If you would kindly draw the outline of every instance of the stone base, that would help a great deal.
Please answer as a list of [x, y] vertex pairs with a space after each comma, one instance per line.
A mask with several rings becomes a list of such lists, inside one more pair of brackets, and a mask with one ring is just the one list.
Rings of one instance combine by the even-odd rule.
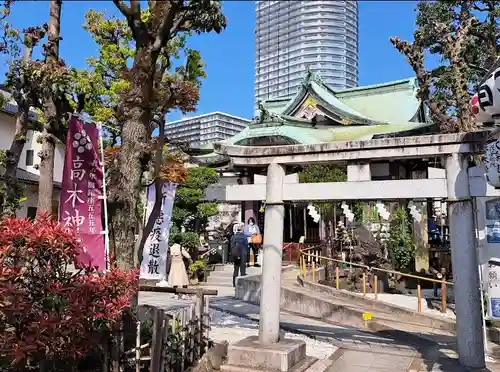
[[[323, 360], [319, 360], [315, 358], [311, 357], [305, 357], [302, 361], [298, 363], [287, 372], [325, 372], [333, 365], [333, 361], [327, 359]], [[246, 367], [227, 365], [221, 365], [221, 371], [226, 372], [269, 372], [269, 370], [256, 369], [251, 367]]]
[[259, 343], [258, 336], [251, 336], [240, 341], [228, 347], [228, 353], [227, 364], [223, 366], [223, 371], [232, 372], [256, 371], [275, 372], [284, 372], [295, 371], [294, 367], [296, 366], [306, 358], [306, 346], [305, 342], [301, 340], [287, 339], [280, 340], [277, 344], [269, 345], [262, 345]]

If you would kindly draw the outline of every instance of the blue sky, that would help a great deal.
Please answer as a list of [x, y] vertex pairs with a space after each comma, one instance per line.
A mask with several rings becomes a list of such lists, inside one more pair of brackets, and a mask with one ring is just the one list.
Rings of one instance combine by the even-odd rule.
[[[253, 75], [255, 8], [253, 1], [225, 1], [224, 12], [229, 21], [226, 30], [220, 35], [214, 33], [192, 37], [189, 44], [194, 48], [199, 49], [206, 64], [207, 76], [200, 93], [200, 100], [197, 113], [191, 115], [217, 111], [221, 111], [248, 118], [253, 117]], [[413, 76], [413, 72], [405, 60], [389, 42], [391, 35], [411, 40], [414, 27], [416, 1], [365, 1], [359, 3], [359, 85], [365, 85], [400, 79]], [[62, 26], [61, 56], [70, 65], [77, 68], [84, 68], [86, 57], [97, 54], [97, 48], [88, 34], [82, 28], [84, 13], [91, 8], [102, 10], [111, 15], [118, 15], [117, 10], [110, 1], [64, 1], [62, 13]], [[11, 21], [14, 27], [23, 28], [47, 22], [49, 5], [47, 1], [32, 2], [24, 1], [14, 4]], [[7, 67], [2, 64], [0, 71], [3, 75]], [[176, 119], [178, 115], [171, 115], [169, 119]]]

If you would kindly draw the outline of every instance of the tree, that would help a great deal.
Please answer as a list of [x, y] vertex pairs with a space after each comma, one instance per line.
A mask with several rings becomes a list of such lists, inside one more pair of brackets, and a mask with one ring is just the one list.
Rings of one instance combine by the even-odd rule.
[[150, 156], [144, 144], [148, 142], [151, 135], [151, 122], [154, 112], [150, 104], [155, 101], [154, 77], [162, 70], [158, 61], [160, 56], [169, 62], [171, 54], [168, 47], [170, 41], [181, 35], [194, 32], [199, 33], [213, 31], [220, 32], [225, 26], [225, 18], [220, 11], [220, 2], [207, 0], [195, 1], [149, 1], [149, 17], [143, 20], [140, 1], [131, 0], [129, 6], [120, 0], [114, 0], [115, 5], [125, 17], [132, 33], [136, 48], [132, 67], [127, 72], [128, 87], [121, 97], [119, 109], [123, 114], [123, 123], [121, 137], [120, 171], [122, 178], [121, 188], [123, 192], [117, 201], [121, 203], [121, 208], [115, 217], [120, 224], [115, 237], [117, 250], [123, 258], [121, 262], [125, 268], [133, 265], [133, 258], [129, 253], [134, 240], [133, 227], [136, 221], [135, 214], [142, 174]]
[[[392, 43], [407, 59], [414, 71], [419, 85], [418, 97], [429, 107], [432, 116], [443, 132], [455, 132], [476, 130], [475, 121], [470, 111], [470, 99], [478, 83], [498, 58], [500, 33], [498, 27], [500, 8], [499, 2], [492, 0], [471, 1], [467, 0], [440, 0], [435, 2], [425, 1], [418, 2], [417, 10], [416, 29], [413, 42], [404, 41], [396, 37], [391, 38]], [[440, 66], [430, 70], [425, 67], [425, 55], [430, 54], [440, 57]]]
[[416, 251], [416, 247], [413, 240], [411, 224], [408, 215], [406, 202], [397, 206], [391, 219], [391, 223], [389, 239], [390, 254], [393, 262], [393, 265], [396, 270], [409, 269], [411, 264], [414, 262]]
[[[347, 175], [345, 169], [334, 165], [327, 165], [314, 164], [305, 166], [301, 172], [299, 172], [299, 181], [302, 183], [339, 182], [343, 182], [347, 180]], [[335, 224], [337, 207], [339, 207], [340, 203], [334, 201], [332, 202], [327, 202], [315, 203], [322, 219], [325, 224], [325, 232], [327, 241], [334, 237], [336, 228]], [[327, 281], [332, 281], [334, 273], [334, 261], [327, 261], [325, 277]], [[333, 258], [335, 255], [335, 242], [330, 241], [323, 249], [325, 256]]]
[[[159, 124], [160, 132], [164, 129], [164, 115], [167, 111], [178, 108], [184, 111], [193, 111], [198, 100], [199, 78], [204, 76], [203, 67], [199, 53], [186, 47], [186, 37], [193, 32], [197, 33], [215, 31], [220, 32], [225, 25], [225, 19], [220, 10], [220, 3], [212, 1], [149, 1], [149, 8], [142, 11], [140, 1], [131, 1], [128, 5], [119, 0], [114, 0], [115, 4], [127, 20], [107, 19], [97, 13], [87, 15], [86, 26], [100, 47], [99, 58], [89, 63], [95, 67], [85, 80], [88, 89], [97, 91], [87, 108], [95, 105], [94, 110], [110, 119], [120, 140], [120, 144], [115, 161], [116, 167], [109, 197], [114, 206], [111, 216], [111, 223], [114, 234], [114, 249], [119, 267], [126, 268], [137, 265], [148, 229], [160, 207], [160, 198], [157, 194], [155, 206], [137, 247], [134, 232], [138, 219], [138, 203], [142, 187], [151, 182], [160, 182], [160, 163], [157, 159], [162, 159], [165, 136], [161, 132], [156, 140], [152, 136], [155, 125], [153, 119]], [[186, 62], [184, 66], [174, 66], [173, 59], [184, 55]], [[150, 174], [150, 179], [144, 178], [143, 174]]]
[[[19, 45], [18, 31], [10, 27], [6, 22], [4, 28], [10, 31], [11, 39], [3, 44], [6, 46], [9, 53], [14, 59], [9, 63], [9, 70], [6, 75], [5, 88], [11, 92], [13, 98], [17, 104], [18, 112], [16, 116], [16, 124], [14, 137], [10, 149], [6, 151], [5, 158], [5, 167], [4, 180], [5, 184], [3, 212], [4, 215], [14, 215], [19, 206], [19, 202], [22, 196], [22, 185], [17, 179], [16, 173], [23, 148], [26, 142], [26, 138], [30, 123], [29, 115], [31, 106], [36, 109], [41, 109], [40, 93], [37, 88], [38, 86], [32, 78], [33, 72], [33, 68], [32, 56], [33, 50], [45, 35], [47, 28], [47, 24], [40, 27], [30, 27], [24, 30], [24, 53], [22, 58], [19, 58]], [[31, 123], [34, 127], [37, 123]]]
[[33, 65], [41, 83], [40, 88], [43, 110], [43, 130], [41, 138], [42, 148], [38, 155], [40, 159], [39, 168], [40, 172], [37, 213], [51, 213], [53, 205], [53, 190], [55, 147], [58, 140], [64, 135], [64, 120], [67, 119], [67, 114], [73, 111], [69, 96], [71, 89], [71, 77], [70, 72], [63, 60], [59, 58], [59, 46], [61, 38], [60, 31], [62, 0], [50, 0], [49, 21], [47, 29], [47, 41], [44, 46], [44, 62], [38, 61]]
[[[1, 20], [1, 28], [4, 34], [0, 50], [12, 57], [6, 77], [5, 86], [12, 94], [18, 108], [15, 136], [10, 149], [6, 151], [5, 162], [5, 188], [4, 213], [10, 215], [14, 214], [19, 205], [22, 192], [21, 186], [16, 177], [17, 166], [26, 140], [26, 136], [30, 125], [35, 129], [39, 130], [38, 124], [43, 124], [42, 151], [38, 154], [41, 158], [40, 171], [40, 186], [38, 213], [52, 212], [53, 166], [55, 144], [56, 140], [63, 140], [65, 135], [63, 128], [60, 124], [71, 108], [69, 71], [65, 65], [54, 56], [58, 54], [59, 33], [60, 1], [51, 1], [51, 19], [49, 25], [30, 27], [24, 30], [24, 39], [20, 42], [19, 31], [11, 27], [6, 18], [10, 13], [10, 8], [14, 1], [4, 1], [4, 16]], [[49, 39], [43, 47], [45, 56], [45, 61], [32, 60], [33, 50], [44, 37], [49, 31]], [[56, 121], [43, 116], [49, 99], [56, 103], [57, 109]], [[29, 118], [30, 108], [38, 112], [38, 122], [31, 121]], [[24, 46], [24, 55], [20, 58], [20, 46]]]
[[198, 233], [203, 231], [209, 217], [216, 215], [218, 211], [216, 203], [204, 202], [204, 193], [206, 188], [210, 185], [218, 182], [219, 179], [217, 173], [214, 169], [205, 167], [190, 167], [188, 171], [186, 182], [177, 189], [176, 198], [172, 215], [172, 223], [179, 232], [183, 227], [187, 230], [193, 231]]

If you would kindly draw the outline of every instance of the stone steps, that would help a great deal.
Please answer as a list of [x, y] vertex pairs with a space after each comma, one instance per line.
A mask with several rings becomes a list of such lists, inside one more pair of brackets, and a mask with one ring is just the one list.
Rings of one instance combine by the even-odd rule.
[[[209, 286], [213, 288], [222, 287], [220, 288], [228, 287], [232, 287], [233, 285], [232, 281], [233, 277], [233, 272], [234, 268], [233, 264], [218, 264], [213, 266], [213, 270], [209, 272], [206, 282], [202, 284], [204, 287]], [[246, 275], [261, 275], [261, 268], [255, 267], [247, 267]]]

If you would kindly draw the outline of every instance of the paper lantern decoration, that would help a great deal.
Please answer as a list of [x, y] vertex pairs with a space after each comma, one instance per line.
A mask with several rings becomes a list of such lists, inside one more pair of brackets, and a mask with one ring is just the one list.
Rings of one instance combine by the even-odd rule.
[[481, 106], [479, 100], [478, 94], [475, 94], [471, 99], [470, 108], [472, 113], [476, 119], [476, 122], [481, 124], [485, 124], [492, 123], [493, 119], [491, 115], [486, 112]]
[[[484, 117], [484, 114], [490, 116], [490, 118], [499, 114], [500, 114], [500, 68], [497, 68], [488, 78], [478, 89], [477, 98], [478, 96], [478, 104], [480, 109], [477, 115], [481, 115], [481, 118]], [[494, 121], [491, 118], [490, 121]]]

